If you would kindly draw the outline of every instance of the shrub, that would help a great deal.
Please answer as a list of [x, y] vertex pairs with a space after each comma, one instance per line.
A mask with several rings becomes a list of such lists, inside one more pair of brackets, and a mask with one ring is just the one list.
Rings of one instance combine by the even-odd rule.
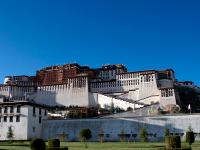
[[186, 134], [186, 142], [190, 144], [188, 145], [192, 145], [193, 142], [194, 144], [195, 139], [194, 132], [192, 131], [187, 131]]
[[165, 128], [164, 131], [164, 136], [169, 136], [170, 134], [170, 132], [168, 128]]
[[145, 128], [141, 128], [140, 133], [140, 138], [142, 142], [146, 142], [148, 139], [148, 134]]
[[92, 133], [91, 133], [90, 129], [82, 129], [80, 132], [79, 136], [80, 136], [81, 141], [85, 142], [84, 143], [85, 148], [87, 148], [87, 140], [88, 140], [92, 137]]
[[134, 140], [135, 143], [137, 135], [138, 134], [132, 134], [132, 136]]
[[104, 141], [105, 133], [104, 135], [103, 127], [102, 129], [101, 127], [100, 132], [98, 135], [99, 138], [101, 143]]
[[190, 125], [188, 128], [188, 131], [186, 133], [186, 142], [190, 144], [188, 145], [192, 145], [193, 142], [194, 144], [195, 138], [194, 133], [192, 128], [191, 127]]
[[125, 140], [125, 135], [126, 135], [122, 129], [120, 134], [118, 134], [118, 135], [120, 139], [121, 142], [124, 142]]
[[101, 143], [103, 143], [103, 139], [105, 135], [106, 134], [101, 133], [99, 134], [98, 135], [98, 136], [100, 140]]
[[167, 136], [165, 137], [165, 141], [166, 149], [172, 150], [171, 149], [181, 148], [181, 141], [180, 136]]
[[192, 150], [192, 148], [190, 147], [182, 147], [181, 150]]
[[82, 129], [80, 132], [79, 137], [80, 135], [81, 140], [85, 141], [90, 139], [92, 136], [90, 129]]
[[45, 142], [41, 139], [39, 139], [35, 138], [37, 139], [33, 139], [30, 144], [31, 150], [45, 150], [46, 147]]
[[[192, 150], [191, 147], [181, 147], [183, 148], [178, 148], [170, 149], [171, 150]], [[169, 150], [169, 149], [163, 148], [159, 148], [156, 150]]]
[[68, 147], [50, 147], [45, 150], [68, 150]]
[[133, 111], [133, 108], [132, 107], [128, 107], [126, 111]]
[[53, 147], [51, 148], [60, 147], [60, 140], [58, 139], [51, 139], [49, 140], [48, 141], [48, 147]]
[[12, 126], [9, 126], [8, 129], [7, 135], [7, 139], [11, 140], [9, 141], [11, 142], [14, 137], [14, 135], [13, 131]]

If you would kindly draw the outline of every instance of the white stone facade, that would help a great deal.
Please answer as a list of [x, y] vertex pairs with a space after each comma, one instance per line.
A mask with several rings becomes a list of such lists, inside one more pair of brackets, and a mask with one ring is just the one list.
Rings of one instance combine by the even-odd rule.
[[[160, 102], [162, 108], [169, 104], [173, 104], [176, 105], [177, 103], [178, 96], [176, 96], [174, 89], [174, 80], [175, 82], [174, 73], [172, 70], [168, 70], [162, 71], [169, 73], [171, 77], [160, 79], [159, 74], [160, 71], [152, 70], [133, 72], [126, 72], [126, 69], [110, 68], [105, 67], [99, 71], [99, 75], [95, 79], [88, 76], [78, 76], [73, 78], [69, 78], [66, 82], [61, 84], [47, 85], [41, 85], [37, 86], [29, 80], [30, 77], [25, 76], [5, 77], [5, 84], [1, 85], [0, 86], [0, 97], [4, 96], [9, 99], [24, 97], [24, 99], [28, 99], [33, 100], [37, 103], [52, 106], [65, 106], [67, 107], [71, 105], [85, 107], [95, 107], [98, 105], [102, 106], [107, 105], [113, 103], [117, 107], [126, 108], [131, 107], [135, 108], [139, 108], [145, 105]], [[6, 84], [7, 82], [11, 82], [13, 84]]]
[[41, 137], [42, 127], [42, 123], [44, 119], [47, 119], [47, 115], [48, 111], [43, 106], [29, 102], [22, 101], [20, 102], [8, 102], [0, 103], [0, 141], [5, 140], [11, 140], [7, 138], [8, 128], [11, 127], [12, 128], [13, 136], [12, 140], [28, 140], [35, 137], [39, 138]]
[[200, 126], [199, 128], [200, 120], [200, 115], [177, 115], [173, 116], [164, 116], [144, 117], [122, 118], [118, 118], [96, 119], [92, 119], [58, 120], [44, 120], [42, 133], [42, 137], [46, 140], [50, 138], [59, 138], [62, 133], [68, 135], [65, 141], [79, 141], [79, 134], [80, 130], [86, 128], [91, 130], [92, 136], [91, 141], [99, 141], [99, 136], [97, 135], [101, 133], [105, 134], [104, 141], [119, 141], [119, 135], [122, 131], [126, 134], [131, 134], [129, 135], [137, 134], [137, 138], [135, 140], [131, 135], [129, 141], [139, 140], [139, 135], [141, 128], [146, 128], [148, 134], [156, 134], [156, 137], [149, 137], [149, 141], [158, 141], [163, 140], [164, 136], [164, 129], [167, 128], [170, 130], [170, 133], [177, 133], [181, 136], [182, 140], [185, 140], [185, 136], [189, 126], [190, 126], [196, 134], [196, 140], [200, 140]]

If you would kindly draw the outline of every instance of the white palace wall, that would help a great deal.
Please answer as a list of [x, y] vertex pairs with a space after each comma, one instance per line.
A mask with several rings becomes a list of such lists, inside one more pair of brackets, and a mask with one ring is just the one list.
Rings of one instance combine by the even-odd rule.
[[[8, 129], [9, 125], [12, 129], [14, 135], [14, 139], [23, 140], [27, 140], [28, 128], [28, 107], [21, 107], [21, 111], [20, 113], [16, 113], [17, 108], [14, 108], [14, 113], [10, 114], [9, 115], [10, 109], [8, 106], [8, 113], [3, 115], [4, 114], [1, 114], [0, 129], [0, 140], [8, 140], [7, 137]], [[18, 122], [16, 122], [16, 115], [18, 115], [20, 116], [20, 121]], [[13, 115], [13, 122], [10, 122], [9, 119], [10, 119], [9, 116], [12, 115]], [[7, 118], [6, 123], [4, 120], [4, 116], [8, 117]], [[24, 115], [19, 115], [21, 114], [23, 114]]]
[[118, 94], [118, 98], [123, 98], [128, 99], [134, 101], [140, 102], [145, 104], [149, 104], [159, 102], [161, 97], [161, 92], [158, 88], [157, 81], [155, 73], [151, 72], [153, 73], [146, 75], [145, 73], [144, 75], [139, 73], [127, 73], [121, 74], [116, 76], [116, 81], [98, 82], [91, 83], [90, 86], [91, 92], [98, 93], [114, 95], [117, 95], [117, 93], [121, 93], [121, 95]]
[[72, 105], [77, 106], [75, 105], [82, 106], [89, 106], [89, 100], [88, 102], [89, 96], [88, 85], [88, 81], [87, 77], [80, 77], [78, 78], [70, 79], [69, 78], [67, 83], [59, 85], [43, 86], [38, 87], [37, 93], [31, 97], [36, 100], [34, 101], [40, 104], [44, 104], [52, 106], [68, 106]]
[[112, 104], [113, 105], [115, 106], [113, 107], [118, 107], [122, 109], [127, 110], [128, 107], [134, 108], [133, 109], [142, 107], [141, 105], [135, 104], [122, 100], [112, 97], [110, 97], [110, 96], [97, 93], [93, 93], [94, 100], [95, 100], [97, 105], [98, 103], [100, 107], [103, 108], [110, 108]]
[[[99, 103], [101, 106], [110, 104], [113, 102], [115, 106], [119, 106], [122, 108], [126, 108], [133, 104], [128, 103], [127, 101], [139, 102], [141, 104], [149, 104], [158, 102], [162, 102], [162, 106], [166, 106], [168, 104], [176, 104], [176, 95], [163, 96], [162, 93], [166, 91], [165, 89], [160, 89], [160, 87], [169, 88], [173, 89], [173, 81], [168, 79], [157, 80], [157, 76], [155, 71], [145, 71], [143, 72], [133, 72], [117, 74], [114, 72], [112, 78], [107, 75], [106, 74], [105, 79], [99, 79], [89, 80], [87, 76], [82, 76], [73, 78], [69, 78], [66, 82], [62, 84], [38, 86], [36, 92], [33, 86], [18, 86], [4, 85], [0, 85], [0, 96], [13, 97], [26, 97], [33, 100], [37, 103], [42, 104], [53, 106], [68, 106], [72, 105], [76, 106], [90, 107], [97, 106]], [[139, 108], [135, 104], [133, 108]], [[108, 77], [114, 80], [107, 80]], [[109, 98], [113, 96], [115, 98]], [[115, 75], [115, 80], [113, 77]], [[96, 97], [99, 96], [99, 98]]]
[[9, 98], [16, 97], [23, 97], [27, 94], [25, 93], [28, 93], [34, 92], [34, 87], [32, 86], [18, 86], [4, 85], [0, 85], [0, 96], [11, 97]]

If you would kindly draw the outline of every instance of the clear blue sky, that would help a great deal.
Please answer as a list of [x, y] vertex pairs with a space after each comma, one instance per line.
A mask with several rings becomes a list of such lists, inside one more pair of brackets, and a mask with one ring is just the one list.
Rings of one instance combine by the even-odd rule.
[[35, 1], [37, 0], [5, 0], [0, 2], [0, 80], [2, 83], [4, 75], [20, 75], [25, 74], [30, 75], [34, 75], [36, 70], [49, 65], [60, 64], [75, 62], [93, 67], [98, 67], [104, 64], [108, 64], [121, 63], [126, 65], [130, 71], [149, 69], [158, 69], [173, 68], [176, 72], [177, 78], [181, 80], [191, 80], [200, 86], [200, 1], [184, 0], [157, 0], [159, 1], [151, 0], [54, 0], [49, 1], [43, 0]]

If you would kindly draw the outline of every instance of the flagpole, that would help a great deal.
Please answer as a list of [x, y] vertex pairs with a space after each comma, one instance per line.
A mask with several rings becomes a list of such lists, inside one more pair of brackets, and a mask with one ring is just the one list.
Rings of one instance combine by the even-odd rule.
[[188, 108], [189, 111], [190, 109], [190, 116], [191, 114], [191, 105], [189, 103]]

